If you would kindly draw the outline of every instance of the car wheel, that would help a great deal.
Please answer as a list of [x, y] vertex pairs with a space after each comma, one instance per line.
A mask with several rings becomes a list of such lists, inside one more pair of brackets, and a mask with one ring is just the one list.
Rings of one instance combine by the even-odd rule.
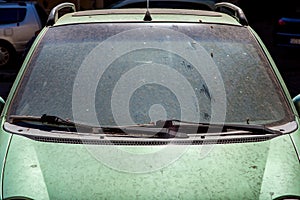
[[0, 68], [5, 67], [11, 64], [12, 64], [14, 57], [14, 52], [13, 48], [9, 45], [3, 42], [0, 42]]

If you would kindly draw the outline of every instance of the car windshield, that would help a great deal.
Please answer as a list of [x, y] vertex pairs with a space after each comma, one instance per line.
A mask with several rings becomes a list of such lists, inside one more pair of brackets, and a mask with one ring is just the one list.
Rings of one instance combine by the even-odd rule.
[[293, 120], [290, 109], [284, 97], [280, 86], [261, 49], [250, 33], [244, 27], [234, 26], [186, 23], [112, 23], [92, 24], [93, 23], [51, 27], [44, 36], [29, 63], [13, 99], [8, 115], [42, 116], [44, 114], [57, 116], [61, 118], [96, 126], [107, 126], [139, 124], [148, 124], [157, 120], [176, 119], [187, 121], [211, 123], [219, 122], [249, 124], [282, 124]]

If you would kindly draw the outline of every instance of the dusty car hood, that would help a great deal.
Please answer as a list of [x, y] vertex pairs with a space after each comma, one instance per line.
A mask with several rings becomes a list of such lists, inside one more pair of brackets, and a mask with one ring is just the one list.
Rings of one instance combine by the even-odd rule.
[[[3, 197], [21, 196], [36, 199], [138, 199], [221, 199], [229, 197], [233, 199], [267, 199], [286, 194], [299, 194], [300, 173], [299, 164], [290, 138], [287, 134], [268, 141], [253, 143], [217, 144], [204, 156], [202, 145], [192, 145], [180, 156], [168, 165], [159, 169], [148, 170], [148, 172], [137, 173], [121, 171], [104, 163], [91, 153], [90, 147], [105, 151], [107, 158], [115, 159], [113, 152], [106, 151], [107, 145], [87, 145], [43, 142], [35, 141], [22, 136], [13, 135], [4, 172]], [[162, 147], [154, 146], [119, 146], [115, 148], [141, 152], [148, 152]], [[123, 161], [133, 168], [138, 164], [133, 157]], [[156, 162], [160, 160], [159, 155]]]

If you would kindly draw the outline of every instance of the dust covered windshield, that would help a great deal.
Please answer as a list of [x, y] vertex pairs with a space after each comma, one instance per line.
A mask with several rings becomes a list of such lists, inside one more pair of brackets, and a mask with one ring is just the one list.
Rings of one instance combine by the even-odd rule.
[[19, 115], [40, 116], [44, 114], [57, 116], [74, 121], [97, 126], [127, 125], [134, 124], [147, 124], [158, 120], [175, 119], [186, 121], [216, 123], [220, 122], [262, 124], [275, 124], [286, 123], [292, 120], [290, 110], [283, 95], [280, 87], [266, 59], [251, 35], [242, 27], [215, 25], [175, 23], [153, 23], [149, 24], [131, 23], [120, 23], [112, 24], [81, 24], [65, 26], [50, 27], [48, 32], [44, 36], [31, 60], [9, 110], [9, 115]]

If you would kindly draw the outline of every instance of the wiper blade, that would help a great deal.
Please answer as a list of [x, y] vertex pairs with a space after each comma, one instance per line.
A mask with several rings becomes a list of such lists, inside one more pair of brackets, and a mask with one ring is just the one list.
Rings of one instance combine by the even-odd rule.
[[207, 133], [208, 130], [215, 130], [222, 133], [227, 132], [234, 131], [247, 131], [256, 134], [263, 134], [261, 135], [269, 134], [282, 135], [283, 133], [277, 130], [271, 129], [263, 125], [243, 124], [233, 124], [223, 123], [225, 124], [219, 123], [221, 124], [215, 123], [201, 123], [185, 121], [174, 119], [171, 120], [158, 120], [156, 123], [157, 126], [160, 126], [164, 128], [173, 128], [174, 131], [179, 130], [180, 127], [181, 129], [182, 130], [187, 129], [191, 129], [196, 130], [197, 133]]
[[9, 122], [12, 123], [22, 122], [26, 121], [31, 122], [38, 122], [50, 124], [57, 125], [61, 125], [74, 126], [75, 124], [74, 122], [66, 120], [56, 116], [48, 115], [45, 114], [41, 116], [31, 116], [13, 115], [9, 116]]
[[74, 122], [70, 120], [66, 120], [56, 116], [43, 114], [45, 115], [39, 116], [25, 116], [13, 115], [9, 116], [9, 121], [10, 123], [28, 127], [41, 129], [41, 124], [47, 126], [43, 126], [42, 130], [62, 130], [62, 131], [66, 130], [70, 132], [83, 132], [97, 134], [104, 134], [108, 136], [113, 136], [115, 137], [119, 136], [134, 137], [169, 138], [188, 138], [186, 133], [176, 133], [169, 129], [164, 128], [156, 126], [154, 123], [146, 124], [139, 124], [124, 126], [106, 126], [100, 127], [83, 124]]
[[9, 116], [9, 122], [15, 124], [23, 125], [28, 126], [32, 128], [39, 127], [40, 129], [40, 125], [47, 125], [47, 130], [54, 130], [52, 129], [59, 130], [61, 129], [64, 130], [66, 129], [73, 132], [77, 132], [77, 129], [84, 130], [90, 132], [91, 132], [94, 127], [89, 125], [82, 124], [73, 122], [74, 121], [64, 119], [57, 116], [43, 114], [42, 116], [27, 116], [13, 115]]

